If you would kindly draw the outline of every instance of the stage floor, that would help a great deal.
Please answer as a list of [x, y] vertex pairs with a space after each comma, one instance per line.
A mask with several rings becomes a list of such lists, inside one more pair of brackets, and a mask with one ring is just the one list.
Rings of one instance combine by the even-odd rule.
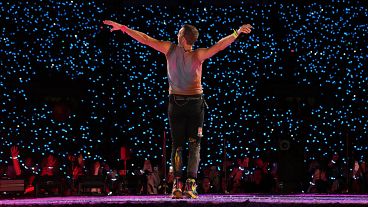
[[246, 206], [250, 207], [255, 206], [332, 206], [368, 206], [368, 195], [325, 194], [327, 195], [315, 194], [305, 194], [283, 195], [268, 195], [246, 194], [239, 195], [201, 195], [199, 199], [194, 200], [186, 199], [174, 200], [169, 197], [164, 195], [144, 196], [78, 196], [56, 197], [28, 198], [2, 198], [0, 201], [0, 206], [81, 206], [165, 206], [163, 207], [173, 206]]

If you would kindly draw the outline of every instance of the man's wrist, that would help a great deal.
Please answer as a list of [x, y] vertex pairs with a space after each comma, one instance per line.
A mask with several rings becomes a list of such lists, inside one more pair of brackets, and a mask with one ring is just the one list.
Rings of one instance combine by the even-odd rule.
[[120, 27], [120, 29], [123, 33], [127, 33], [126, 32], [128, 28], [127, 26], [123, 25]]
[[233, 35], [235, 39], [239, 36], [238, 32], [234, 29], [233, 31], [234, 31], [232, 35]]

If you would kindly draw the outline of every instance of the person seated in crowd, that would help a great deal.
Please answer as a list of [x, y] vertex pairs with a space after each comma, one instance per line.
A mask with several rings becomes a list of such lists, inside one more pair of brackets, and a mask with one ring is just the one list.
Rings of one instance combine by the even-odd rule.
[[34, 191], [34, 187], [36, 184], [36, 177], [39, 175], [40, 171], [38, 164], [34, 162], [34, 160], [32, 157], [28, 156], [25, 160], [24, 167], [22, 171], [22, 175], [25, 179], [25, 192], [26, 194], [31, 193]]
[[340, 193], [345, 191], [347, 186], [345, 182], [346, 178], [345, 172], [346, 170], [342, 164], [340, 160], [339, 154], [335, 152], [330, 160], [327, 166], [327, 174], [329, 182], [329, 186], [330, 186], [329, 192], [334, 193]]
[[55, 156], [51, 154], [49, 154], [42, 160], [41, 165], [41, 176], [46, 177], [54, 177], [58, 175], [59, 173], [59, 167], [58, 169], [59, 164]]
[[159, 179], [158, 169], [156, 169], [156, 173], [155, 174], [150, 160], [145, 160], [144, 163], [142, 177], [142, 186], [141, 193], [146, 194], [157, 194], [158, 192], [158, 187], [160, 183], [160, 177]]
[[351, 192], [354, 193], [362, 193], [364, 181], [364, 177], [363, 172], [361, 166], [357, 160], [355, 160], [354, 163], [353, 169], [350, 175], [351, 181]]
[[259, 193], [265, 193], [269, 192], [268, 184], [269, 185], [271, 184], [267, 183], [266, 182], [263, 170], [259, 168], [256, 168], [250, 178], [250, 182], [247, 183], [248, 186], [248, 190], [249, 188], [250, 192]]
[[255, 161], [255, 169], [251, 180], [252, 186], [253, 187], [252, 192], [269, 193], [270, 193], [274, 184], [274, 180], [268, 169], [269, 165], [269, 162], [265, 162], [262, 158], [257, 158]]
[[59, 163], [56, 157], [52, 154], [48, 154], [48, 155], [44, 157], [41, 163], [41, 173], [37, 181], [38, 192], [44, 194], [61, 194], [64, 192], [61, 192], [62, 189], [65, 183], [65, 181], [60, 175]]
[[312, 180], [310, 183], [310, 185], [307, 191], [309, 193], [327, 193], [328, 188], [328, 184], [326, 174], [327, 173], [319, 168], [318, 168], [316, 169], [315, 169], [314, 173], [312, 176]]
[[217, 166], [211, 166], [209, 174], [210, 183], [211, 183], [213, 190], [212, 188], [212, 193], [217, 193], [221, 192], [221, 181], [219, 169]]
[[173, 168], [171, 165], [169, 168], [169, 171], [167, 175], [166, 181], [167, 187], [166, 192], [171, 192], [172, 190], [173, 183], [175, 178]]
[[149, 178], [149, 180], [153, 180], [148, 182], [153, 184], [150, 185], [155, 187], [153, 188], [156, 190], [152, 190], [155, 192], [151, 194], [158, 194], [158, 187], [161, 183], [160, 173], [159, 170], [159, 166], [157, 165], [156, 164], [153, 168], [152, 178]]
[[96, 160], [92, 162], [90, 170], [88, 173], [89, 176], [96, 176], [102, 178], [104, 178], [106, 183], [105, 189], [99, 188], [91, 188], [90, 191], [91, 193], [95, 193], [100, 194], [104, 191], [105, 192], [108, 194], [110, 193], [113, 186], [114, 181], [117, 179], [117, 172], [115, 171], [110, 170], [110, 168], [107, 164], [103, 163], [101, 165], [100, 161]]
[[213, 186], [211, 186], [210, 178], [208, 177], [203, 177], [201, 180], [200, 185], [198, 191], [198, 193], [205, 194], [209, 194], [214, 193]]
[[86, 171], [85, 162], [82, 154], [79, 154], [78, 157], [75, 156], [71, 154], [70, 153], [67, 157], [68, 163], [67, 171], [68, 177], [68, 184], [67, 182], [68, 187], [65, 191], [65, 194], [68, 195], [73, 195], [77, 194], [77, 192], [78, 180], [80, 176], [86, 175]]
[[109, 193], [110, 191], [110, 183], [106, 181], [113, 179], [114, 175], [110, 172], [109, 166], [104, 163], [101, 164], [100, 161], [96, 160], [89, 162], [85, 161], [83, 155], [79, 154], [77, 158], [71, 155], [68, 156], [68, 161], [69, 159], [71, 165], [69, 168], [70, 173], [73, 179], [73, 185], [71, 185], [73, 189], [70, 189], [68, 195], [72, 195], [80, 193], [96, 194]]
[[233, 168], [229, 176], [228, 182], [229, 188], [228, 186], [229, 191], [231, 194], [238, 193], [242, 193], [245, 191], [244, 187], [247, 177], [243, 175], [245, 175], [245, 173], [249, 173], [249, 159], [250, 158], [246, 157], [242, 159], [240, 158], [238, 158], [236, 163], [237, 163]]
[[69, 159], [72, 163], [72, 176], [74, 180], [77, 180], [79, 176], [85, 175], [87, 170], [86, 169], [85, 165], [85, 161], [82, 154], [79, 154], [79, 156], [75, 158], [76, 157], [70, 156]]
[[279, 174], [278, 170], [279, 164], [279, 163], [275, 161], [273, 162], [272, 162], [270, 170], [270, 179], [272, 179], [271, 190], [272, 193], [280, 193], [281, 191], [280, 187]]
[[17, 146], [12, 146], [11, 148], [11, 152], [13, 167], [15, 175], [14, 173], [14, 175], [8, 174], [9, 177], [14, 178], [21, 176], [22, 171], [21, 170], [20, 164], [18, 159], [19, 151]]
[[38, 165], [34, 162], [32, 157], [26, 157], [25, 161], [23, 165], [23, 170], [22, 168], [19, 161], [20, 155], [19, 150], [17, 146], [12, 146], [10, 150], [11, 154], [12, 162], [13, 166], [9, 169], [14, 172], [8, 173], [10, 175], [7, 175], [7, 176], [14, 179], [15, 178], [22, 178], [24, 179], [25, 187], [25, 192], [23, 193], [27, 194], [34, 193], [34, 187], [36, 183], [35, 180], [37, 175], [39, 174], [38, 170]]

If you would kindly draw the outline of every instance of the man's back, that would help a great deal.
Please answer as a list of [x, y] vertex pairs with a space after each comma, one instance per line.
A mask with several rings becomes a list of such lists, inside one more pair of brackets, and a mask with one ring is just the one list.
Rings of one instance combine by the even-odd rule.
[[195, 51], [187, 51], [182, 47], [172, 44], [166, 56], [167, 60], [167, 68], [169, 83], [169, 94], [188, 95], [195, 95], [203, 93], [201, 82], [202, 74], [202, 62], [198, 60], [197, 56]]

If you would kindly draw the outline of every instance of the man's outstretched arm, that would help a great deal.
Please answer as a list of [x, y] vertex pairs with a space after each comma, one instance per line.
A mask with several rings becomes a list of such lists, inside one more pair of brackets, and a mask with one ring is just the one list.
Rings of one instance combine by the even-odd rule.
[[197, 52], [199, 61], [203, 61], [211, 57], [227, 47], [232, 43], [234, 42], [238, 35], [242, 34], [240, 33], [244, 33], [248, 34], [251, 32], [252, 26], [248, 24], [241, 26], [237, 31], [232, 34], [225, 37], [212, 46], [208, 48], [201, 48], [197, 49], [198, 53]]
[[156, 50], [165, 54], [167, 53], [170, 47], [171, 43], [168, 41], [161, 41], [151, 37], [139, 31], [131, 29], [124, 25], [115, 22], [110, 20], [104, 20], [103, 22], [104, 24], [109, 25], [113, 27], [110, 31], [112, 32], [113, 31], [120, 30], [125, 33], [132, 37], [134, 39], [141, 43], [149, 46]]

